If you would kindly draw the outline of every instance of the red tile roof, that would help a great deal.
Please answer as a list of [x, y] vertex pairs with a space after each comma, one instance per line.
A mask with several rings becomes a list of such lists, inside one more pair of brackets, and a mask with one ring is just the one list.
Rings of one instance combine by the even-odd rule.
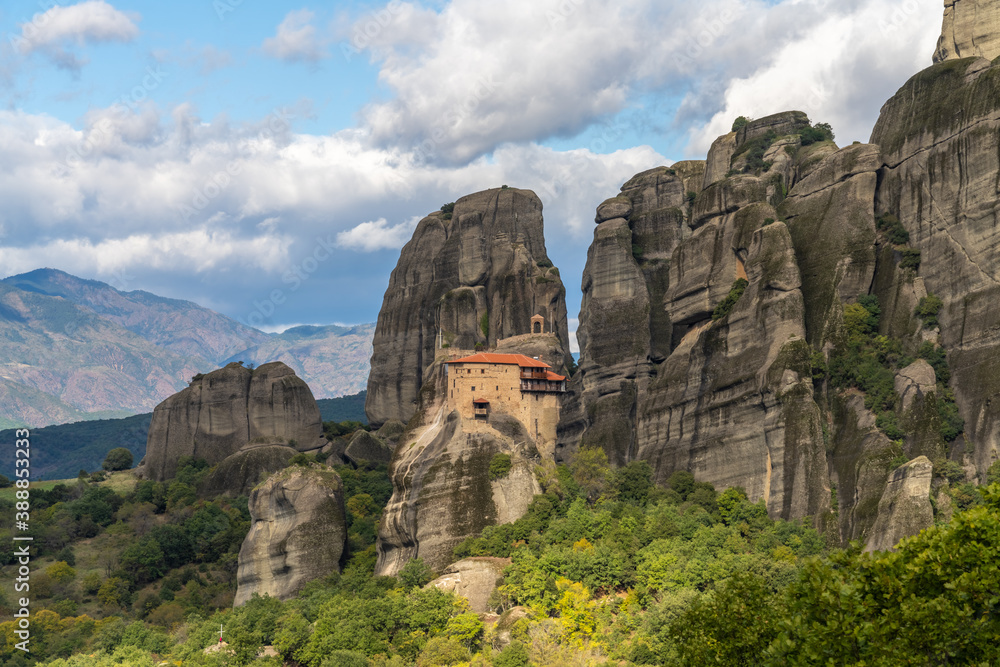
[[485, 399], [474, 399], [473, 402], [475, 404], [489, 404], [490, 402], [489, 400]]
[[562, 376], [547, 370], [545, 379], [549, 381], [562, 381], [566, 379], [566, 377]]
[[483, 363], [498, 364], [517, 365], [523, 368], [551, 368], [548, 364], [521, 354], [478, 353], [471, 356], [446, 362], [450, 364], [465, 363]]

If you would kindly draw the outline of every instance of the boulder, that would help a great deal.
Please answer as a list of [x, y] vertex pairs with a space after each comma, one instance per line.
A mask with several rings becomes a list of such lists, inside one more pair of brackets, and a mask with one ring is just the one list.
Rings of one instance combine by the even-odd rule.
[[392, 459], [393, 449], [386, 442], [376, 435], [360, 429], [354, 435], [344, 453], [345, 457], [357, 466], [365, 462], [380, 463], [387, 463]]
[[486, 613], [489, 609], [487, 604], [490, 596], [496, 587], [498, 579], [502, 577], [503, 569], [511, 562], [509, 558], [473, 557], [460, 560], [447, 566], [440, 576], [426, 585], [464, 597], [468, 600], [470, 609], [477, 613]]
[[894, 549], [900, 540], [917, 534], [934, 523], [933, 509], [929, 497], [932, 479], [933, 465], [925, 456], [920, 456], [893, 470], [878, 505], [878, 513], [866, 546], [866, 551], [882, 551]]
[[234, 606], [242, 605], [255, 593], [282, 599], [291, 598], [308, 582], [340, 571], [339, 561], [345, 547], [347, 534], [342, 482], [337, 474], [330, 468], [294, 466], [272, 476], [252, 492], [249, 499], [251, 528], [240, 549], [237, 577], [238, 586]]
[[605, 221], [617, 218], [627, 218], [632, 210], [632, 206], [631, 201], [626, 197], [618, 196], [607, 200], [598, 206], [595, 222], [599, 224]]
[[919, 359], [897, 372], [894, 382], [895, 390], [900, 399], [900, 409], [905, 412], [910, 409], [915, 401], [924, 398], [936, 391], [936, 378], [934, 369], [923, 359]]
[[238, 496], [248, 495], [256, 485], [266, 480], [270, 475], [283, 469], [287, 466], [289, 459], [297, 453], [295, 449], [285, 446], [261, 446], [238, 452], [228, 457], [215, 466], [203, 480], [198, 490], [201, 495], [209, 497], [220, 495]]
[[293, 370], [281, 362], [272, 362], [250, 370], [237, 362], [197, 378], [188, 387], [160, 403], [154, 410], [147, 439], [147, 449], [140, 475], [157, 480], [169, 479], [175, 474], [177, 461], [182, 455], [200, 458], [213, 465], [242, 450], [264, 445], [283, 445], [302, 451], [316, 450], [324, 445], [319, 409], [307, 384], [295, 375]]

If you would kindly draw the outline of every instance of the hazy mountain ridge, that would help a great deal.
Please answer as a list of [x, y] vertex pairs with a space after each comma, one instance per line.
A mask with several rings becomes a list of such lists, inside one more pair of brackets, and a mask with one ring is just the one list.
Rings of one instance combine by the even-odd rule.
[[283, 334], [268, 334], [196, 304], [140, 291], [124, 292], [99, 281], [82, 279], [54, 269], [41, 269], [0, 280], [0, 416], [4, 426], [25, 425], [38, 426], [152, 411], [158, 403], [186, 386], [194, 374], [208, 372], [234, 359], [258, 365], [277, 360], [285, 361], [306, 381], [320, 398], [359, 392], [365, 386], [374, 324], [351, 327], [297, 327]]

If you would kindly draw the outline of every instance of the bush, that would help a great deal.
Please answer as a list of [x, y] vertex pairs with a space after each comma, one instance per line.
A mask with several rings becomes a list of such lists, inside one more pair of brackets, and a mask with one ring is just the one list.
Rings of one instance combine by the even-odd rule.
[[729, 315], [736, 303], [742, 295], [748, 285], [748, 281], [743, 278], [738, 278], [734, 283], [729, 293], [725, 299], [717, 305], [713, 312], [712, 317], [713, 321], [721, 319]]
[[321, 664], [321, 667], [369, 667], [369, 662], [364, 653], [353, 651], [335, 650], [330, 652]]
[[737, 132], [742, 129], [751, 122], [749, 121], [751, 120], [744, 116], [739, 116], [733, 122], [731, 132]]
[[826, 123], [819, 123], [810, 127], [803, 128], [798, 131], [803, 147], [811, 144], [824, 141], [834, 141], [834, 134], [831, 126]]
[[443, 219], [448, 220], [452, 218], [455, 205], [455, 202], [451, 202], [441, 206], [440, 210], [442, 211], [443, 215]]
[[939, 460], [934, 462], [933, 471], [934, 475], [946, 479], [952, 484], [957, 484], [964, 480], [965, 474], [963, 467], [959, 464], [950, 460]]
[[479, 323], [481, 332], [485, 338], [489, 338], [489, 312], [484, 312], [481, 317]]
[[906, 245], [909, 241], [909, 234], [900, 221], [895, 215], [889, 214], [883, 214], [876, 219], [877, 229], [885, 233], [889, 241], [894, 245]]
[[119, 447], [109, 451], [102, 464], [103, 469], [109, 471], [117, 471], [126, 470], [132, 467], [133, 461], [133, 454], [127, 448]]
[[400, 570], [397, 577], [406, 588], [421, 587], [432, 581], [435, 577], [435, 573], [425, 563], [422, 558], [418, 558], [408, 561]]
[[899, 265], [901, 268], [908, 269], [918, 270], [921, 262], [921, 252], [919, 249], [911, 248], [904, 248], [902, 251], [902, 258]]
[[935, 328], [938, 324], [938, 315], [943, 305], [943, 303], [940, 298], [929, 292], [926, 296], [921, 298], [915, 311], [915, 315], [921, 318], [923, 321], [924, 328]]
[[530, 664], [530, 655], [527, 647], [522, 642], [514, 640], [493, 658], [493, 667], [528, 667]]
[[506, 477], [511, 469], [512, 465], [511, 457], [507, 454], [501, 453], [497, 453], [492, 458], [489, 465], [489, 475], [492, 482]]

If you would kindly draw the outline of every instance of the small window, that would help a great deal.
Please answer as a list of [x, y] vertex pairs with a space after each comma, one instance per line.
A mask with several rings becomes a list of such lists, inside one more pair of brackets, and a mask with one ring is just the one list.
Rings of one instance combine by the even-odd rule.
[[475, 392], [477, 387], [473, 386], [471, 387], [471, 391]]
[[496, 386], [496, 390], [499, 391], [499, 386]]
[[479, 369], [481, 370], [481, 374], [484, 374], [485, 373], [485, 369]]

